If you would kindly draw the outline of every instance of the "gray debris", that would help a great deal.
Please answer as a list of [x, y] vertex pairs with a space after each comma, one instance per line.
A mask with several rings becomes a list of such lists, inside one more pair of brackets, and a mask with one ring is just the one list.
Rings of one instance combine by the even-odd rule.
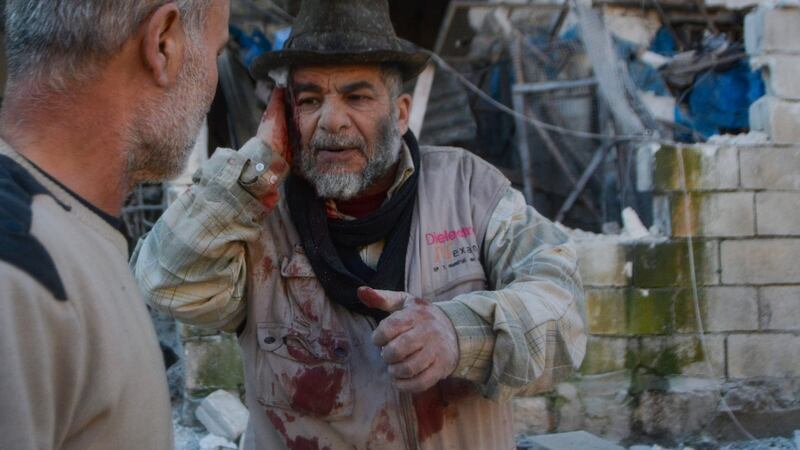
[[239, 398], [228, 392], [223, 390], [219, 390], [206, 397], [198, 408], [195, 413], [197, 418], [206, 428], [211, 433], [225, 438], [231, 441], [236, 441], [244, 432], [248, 423], [249, 412], [239, 399]]
[[237, 446], [235, 443], [231, 442], [224, 438], [212, 434], [206, 436], [200, 440], [199, 446], [200, 450], [225, 450], [229, 449], [233, 450], [237, 450]]
[[518, 449], [533, 450], [584, 450], [588, 449], [599, 450], [625, 450], [624, 448], [584, 431], [573, 432], [553, 434], [526, 437], [519, 441], [517, 445]]

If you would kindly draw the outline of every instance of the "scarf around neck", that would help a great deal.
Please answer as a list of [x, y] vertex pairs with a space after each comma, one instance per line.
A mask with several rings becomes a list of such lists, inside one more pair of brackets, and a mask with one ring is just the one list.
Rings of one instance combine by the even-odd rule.
[[[409, 131], [403, 138], [410, 151], [415, 168], [414, 172], [378, 210], [363, 218], [355, 220], [328, 219], [324, 201], [316, 193], [312, 185], [302, 177], [292, 174], [287, 181], [286, 195], [291, 217], [300, 236], [302, 245], [314, 271], [328, 298], [351, 311], [372, 317], [379, 321], [388, 316], [385, 312], [367, 307], [358, 299], [356, 292], [359, 287], [368, 286], [376, 289], [405, 291], [405, 265], [411, 225], [415, 205], [420, 167], [419, 147], [413, 133]], [[384, 240], [385, 245], [376, 270], [371, 269], [360, 258], [359, 249], [363, 247]]]

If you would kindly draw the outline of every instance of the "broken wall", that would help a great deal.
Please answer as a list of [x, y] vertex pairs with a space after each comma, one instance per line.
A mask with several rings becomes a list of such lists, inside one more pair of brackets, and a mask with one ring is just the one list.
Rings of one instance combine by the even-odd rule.
[[590, 336], [586, 359], [576, 380], [543, 397], [515, 400], [517, 432], [557, 432], [584, 429], [617, 441], [645, 439], [670, 443], [690, 441], [705, 434], [721, 441], [746, 438], [736, 421], [756, 436], [790, 435], [800, 421], [800, 170], [800, 24], [800, 7], [773, 8], [764, 6], [746, 17], [747, 47], [755, 67], [762, 67], [769, 94], [751, 107], [751, 120], [758, 132], [745, 136], [715, 139], [708, 144], [689, 146], [646, 146], [640, 150], [638, 190], [653, 193], [654, 225], [663, 235], [640, 240], [581, 234], [576, 236], [587, 295], [587, 319]]

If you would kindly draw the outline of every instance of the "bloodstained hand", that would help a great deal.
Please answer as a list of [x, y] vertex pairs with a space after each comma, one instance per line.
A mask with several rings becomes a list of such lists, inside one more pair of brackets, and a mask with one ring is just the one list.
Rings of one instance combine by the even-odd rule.
[[292, 162], [292, 158], [291, 149], [289, 143], [289, 136], [286, 116], [285, 101], [286, 89], [282, 88], [275, 88], [272, 94], [268, 105], [262, 117], [257, 136], [275, 152], [283, 158], [286, 163], [290, 166]]
[[395, 385], [399, 390], [412, 393], [419, 393], [425, 391], [451, 375], [457, 366], [459, 356], [458, 343], [454, 326], [442, 310], [426, 300], [416, 298], [410, 294], [403, 292], [375, 290], [365, 286], [358, 289], [358, 298], [369, 307], [391, 313], [387, 318], [383, 320], [373, 333], [373, 343], [382, 349], [381, 355], [388, 366], [388, 371]]

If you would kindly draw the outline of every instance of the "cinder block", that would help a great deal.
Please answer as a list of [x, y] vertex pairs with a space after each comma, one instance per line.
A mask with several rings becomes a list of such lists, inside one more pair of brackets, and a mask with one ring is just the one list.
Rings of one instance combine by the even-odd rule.
[[673, 328], [673, 316], [672, 312], [675, 299], [683, 293], [683, 289], [627, 289], [626, 294], [626, 320], [628, 333], [635, 335], [663, 334], [670, 333]]
[[[696, 376], [707, 378], [721, 377], [725, 374], [724, 343], [724, 336], [716, 335], [706, 335], [706, 342], [708, 346], [708, 354], [704, 349], [699, 336], [672, 336], [644, 337], [640, 339], [639, 347], [636, 352], [629, 352], [628, 361], [628, 368], [642, 367], [646, 368], [648, 373], [663, 376], [679, 375]], [[712, 371], [710, 374], [706, 362], [706, 354], [712, 367]]]
[[760, 294], [762, 310], [762, 325], [765, 329], [774, 330], [790, 330], [795, 331], [800, 330], [800, 286], [786, 286], [782, 287], [767, 287], [761, 288]]
[[223, 390], [219, 390], [206, 397], [196, 411], [196, 415], [198, 419], [206, 428], [210, 433], [235, 442], [244, 432], [247, 426], [249, 416], [249, 412], [239, 399], [239, 398], [232, 394]]
[[[683, 191], [685, 175], [685, 186], [687, 191], [709, 191], [734, 190], [738, 188], [739, 182], [739, 165], [737, 148], [729, 147], [722, 147], [711, 145], [702, 145], [694, 147], [683, 147], [663, 146], [656, 151], [654, 157], [653, 176], [653, 190], [657, 192], [666, 192]], [[684, 169], [682, 174], [679, 166], [682, 158]]]
[[619, 371], [625, 369], [625, 360], [628, 347], [629, 339], [625, 338], [589, 336], [587, 344], [587, 352], [580, 370], [584, 374], [598, 374]]
[[586, 431], [571, 432], [528, 437], [522, 440], [519, 447], [540, 450], [582, 450], [586, 449], [605, 450], [625, 450], [624, 448], [586, 432]]
[[708, 385], [708, 383], [698, 382], [698, 389], [687, 392], [679, 392], [650, 390], [643, 392], [639, 399], [634, 415], [635, 419], [645, 433], [652, 435], [664, 435], [680, 440], [697, 435], [709, 425], [717, 415], [719, 399], [719, 395], [716, 386]]
[[[691, 286], [690, 254], [686, 240], [674, 240], [669, 242], [651, 243], [641, 243], [633, 245], [631, 250], [632, 260], [633, 285], [642, 289], [666, 287], [687, 287]], [[693, 243], [697, 280], [700, 285], [714, 285], [719, 284], [719, 266], [718, 262], [719, 246], [717, 241], [695, 239]]]
[[782, 144], [792, 144], [800, 142], [800, 102], [786, 101], [773, 96], [765, 96], [752, 104], [749, 111], [750, 123], [751, 130], [763, 132], [770, 136], [772, 142]]
[[[769, 55], [751, 59], [751, 65], [756, 69], [760, 68], [763, 72], [767, 88], [768, 95], [789, 100], [800, 100], [800, 80], [797, 76], [800, 71], [800, 55]], [[800, 28], [800, 22], [796, 25]]]
[[736, 334], [728, 337], [728, 373], [731, 378], [770, 377], [781, 377], [800, 376], [800, 336], [789, 334]]
[[800, 53], [800, 8], [774, 8], [764, 5], [746, 16], [745, 21], [745, 43], [747, 52], [751, 55], [757, 55], [765, 53]]
[[800, 283], [800, 264], [798, 264], [798, 255], [800, 255], [800, 239], [762, 239], [758, 240], [723, 241], [720, 248], [721, 258], [721, 273], [722, 283], [739, 285], [746, 284], [758, 285], [771, 284], [791, 284]]
[[743, 189], [800, 191], [800, 148], [754, 148], [740, 150], [741, 170], [741, 181]]
[[185, 387], [191, 394], [202, 395], [221, 389], [233, 391], [240, 390], [244, 383], [243, 366], [240, 350], [236, 338], [232, 335], [226, 334], [213, 337], [189, 341], [184, 344], [185, 378]]
[[611, 286], [626, 286], [629, 280], [625, 273], [626, 255], [626, 248], [617, 241], [610, 239], [597, 238], [577, 241], [576, 246], [579, 259], [579, 268], [584, 286], [606, 287]]
[[586, 299], [588, 330], [590, 334], [597, 335], [621, 335], [627, 333], [626, 301], [625, 296], [625, 290], [621, 289], [590, 289], [586, 291]]
[[516, 398], [512, 400], [513, 408], [513, 418], [514, 422], [513, 426], [514, 434], [542, 434], [550, 432], [554, 427], [554, 418], [549, 409], [548, 399], [545, 397], [530, 397], [528, 398]]
[[800, 236], [800, 192], [763, 192], [756, 195], [757, 234], [760, 235]]
[[[702, 322], [705, 332], [746, 331], [759, 330], [758, 296], [756, 288], [744, 287], [709, 287], [699, 291], [700, 296], [699, 303]], [[687, 295], [677, 297], [675, 305], [675, 325], [678, 332], [690, 333], [699, 331], [697, 322], [693, 296], [688, 291]]]
[[728, 193], [694, 193], [688, 195], [688, 209], [686, 203], [686, 197], [682, 194], [671, 195], [670, 204], [672, 221], [671, 226], [673, 236], [680, 237], [694, 236], [707, 237], [746, 237], [755, 235], [754, 193], [749, 192], [732, 192]]

